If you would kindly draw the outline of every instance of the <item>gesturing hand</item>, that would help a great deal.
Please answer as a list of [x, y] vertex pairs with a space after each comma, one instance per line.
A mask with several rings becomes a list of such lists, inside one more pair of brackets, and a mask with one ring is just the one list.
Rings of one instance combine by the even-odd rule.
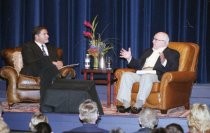
[[160, 59], [161, 63], [164, 63], [165, 59], [165, 57], [163, 53], [159, 53], [160, 55]]
[[122, 48], [120, 51], [120, 57], [123, 58], [124, 58], [128, 60], [132, 57], [131, 54], [131, 49], [129, 47], [128, 51]]

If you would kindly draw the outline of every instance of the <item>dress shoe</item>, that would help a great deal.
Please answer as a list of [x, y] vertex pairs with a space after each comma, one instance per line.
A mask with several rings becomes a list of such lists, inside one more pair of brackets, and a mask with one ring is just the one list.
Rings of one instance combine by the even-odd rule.
[[128, 112], [130, 112], [131, 107], [126, 108], [123, 106], [117, 106], [117, 112], [123, 113]]
[[131, 113], [136, 114], [137, 114], [142, 110], [141, 106], [140, 108], [135, 107], [131, 107]]

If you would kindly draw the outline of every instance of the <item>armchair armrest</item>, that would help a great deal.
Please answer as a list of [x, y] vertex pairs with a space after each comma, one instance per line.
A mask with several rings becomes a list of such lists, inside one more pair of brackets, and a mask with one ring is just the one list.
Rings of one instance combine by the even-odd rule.
[[193, 83], [196, 79], [196, 74], [195, 72], [187, 71], [175, 71], [173, 72], [166, 72], [163, 76], [161, 80], [161, 82], [165, 81], [166, 80], [169, 82], [186, 82], [193, 81]]
[[71, 67], [65, 67], [59, 70], [62, 77], [64, 78], [68, 76], [71, 78], [75, 78], [76, 74], [75, 70]]
[[[191, 95], [191, 92], [193, 84], [196, 79], [196, 72], [184, 71], [178, 71], [174, 72], [168, 72], [164, 74], [161, 80], [160, 89], [160, 94], [163, 99], [161, 99], [163, 103], [164, 102], [166, 103], [161, 105], [169, 107], [172, 105], [178, 105], [179, 102], [180, 103], [186, 102], [184, 103], [188, 104], [190, 95]], [[177, 104], [171, 104], [171, 101], [176, 102]], [[175, 99], [177, 100], [174, 100]]]
[[5, 66], [1, 68], [0, 71], [0, 76], [5, 79], [9, 81], [7, 82], [12, 82], [16, 84], [14, 85], [16, 85], [18, 77], [18, 73], [13, 67], [9, 66]]
[[17, 72], [13, 67], [9, 66], [5, 66], [1, 68], [0, 71], [0, 76], [7, 80], [7, 85], [8, 83], [7, 91], [8, 103], [9, 105], [11, 101], [19, 101], [19, 97], [18, 99], [16, 93], [17, 84], [18, 74]]

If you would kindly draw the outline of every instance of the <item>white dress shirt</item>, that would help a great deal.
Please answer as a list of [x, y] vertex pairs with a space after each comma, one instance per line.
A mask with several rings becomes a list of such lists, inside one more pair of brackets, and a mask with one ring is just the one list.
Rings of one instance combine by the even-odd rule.
[[42, 51], [42, 45], [44, 46], [44, 50], [47, 56], [49, 56], [48, 50], [45, 44], [42, 44], [38, 42], [35, 41], [35, 42], [40, 48]]

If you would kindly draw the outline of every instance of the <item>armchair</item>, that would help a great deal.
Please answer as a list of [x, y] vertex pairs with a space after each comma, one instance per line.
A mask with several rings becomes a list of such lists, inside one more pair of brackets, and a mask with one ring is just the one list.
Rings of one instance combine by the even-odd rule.
[[[6, 79], [7, 83], [6, 93], [7, 97], [7, 101], [10, 108], [14, 103], [24, 102], [39, 102], [40, 98], [40, 78], [38, 77], [29, 76], [25, 75], [19, 73], [23, 66], [22, 56], [21, 54], [21, 50], [20, 46], [15, 48], [7, 48], [1, 51], [1, 55], [4, 60], [5, 64], [0, 70], [0, 76], [5, 79]], [[60, 70], [61, 77], [65, 77], [70, 75], [73, 79], [76, 75], [75, 70], [70, 67], [66, 67]], [[58, 48], [57, 49], [57, 54], [60, 59], [62, 58], [63, 53], [62, 49]]]
[[[153, 108], [161, 110], [161, 113], [167, 113], [167, 110], [173, 108], [181, 106], [183, 106], [187, 109], [189, 109], [190, 103], [189, 101], [193, 84], [196, 79], [197, 64], [198, 60], [199, 47], [198, 45], [194, 43], [182, 42], [170, 42], [169, 45], [170, 48], [177, 50], [180, 54], [179, 66], [178, 71], [168, 72], [164, 73], [164, 74], [160, 82], [157, 82], [153, 83], [152, 91], [151, 92], [144, 105], [144, 106]], [[136, 72], [136, 70], [135, 69], [125, 68], [120, 68], [115, 71], [114, 75], [117, 80], [114, 85], [114, 94], [115, 104], [117, 105], [121, 105], [123, 104], [116, 100], [116, 95], [117, 95], [121, 79], [121, 75], [125, 72], [127, 71]], [[132, 103], [135, 102], [139, 87], [139, 83], [137, 82], [133, 84], [131, 98]]]

